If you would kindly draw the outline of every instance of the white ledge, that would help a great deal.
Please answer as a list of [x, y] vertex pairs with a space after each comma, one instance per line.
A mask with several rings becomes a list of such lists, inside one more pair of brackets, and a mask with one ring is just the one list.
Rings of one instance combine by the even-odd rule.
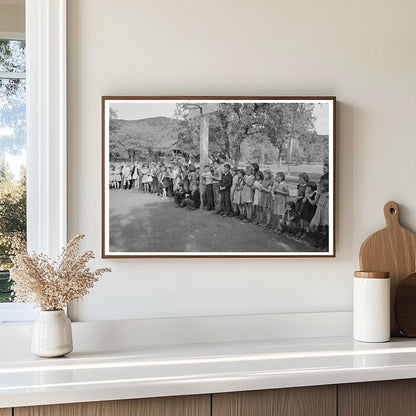
[[148, 346], [107, 351], [80, 351], [70, 354], [67, 358], [51, 359], [35, 358], [28, 353], [0, 354], [0, 407], [14, 407], [34, 405], [184, 395], [305, 386], [412, 378], [416, 377], [416, 340], [397, 338], [388, 343], [368, 344], [355, 342], [349, 337], [223, 342], [180, 345]]
[[[352, 311], [341, 312], [330, 312], [244, 315], [183, 317], [85, 322], [79, 322], [73, 323], [73, 331], [75, 350], [99, 350], [103, 345], [112, 350], [131, 348], [148, 345], [165, 345], [233, 341], [321, 337], [336, 336], [346, 336], [352, 334]], [[0, 339], [7, 341], [0, 343], [0, 352], [28, 351], [30, 346], [31, 325], [17, 327], [9, 322], [9, 326], [0, 326]], [[14, 304], [10, 306], [19, 306], [19, 304]]]

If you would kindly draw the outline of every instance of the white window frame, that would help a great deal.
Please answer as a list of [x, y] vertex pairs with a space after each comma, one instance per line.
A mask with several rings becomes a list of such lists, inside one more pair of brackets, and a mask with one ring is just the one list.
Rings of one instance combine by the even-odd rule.
[[[66, 0], [25, 0], [26, 38], [27, 119], [27, 240], [29, 252], [42, 252], [55, 258], [67, 241], [67, 123], [66, 119], [67, 107], [66, 46]], [[0, 305], [8, 310], [2, 315], [7, 317], [7, 321], [26, 321], [34, 319], [33, 308], [26, 305], [9, 303]]]
[[[5, 324], [21, 322], [25, 322], [33, 319], [34, 314], [32, 305], [28, 304], [18, 303], [20, 304], [6, 303], [0, 303], [0, 324]], [[25, 32], [8, 32], [0, 31], [0, 39], [5, 40], [25, 40]], [[0, 73], [0, 77], [3, 78], [7, 77], [8, 79], [17, 78], [22, 78], [26, 79], [26, 73]]]
[[27, 93], [27, 128], [28, 158], [27, 162], [28, 190], [28, 251], [39, 251], [55, 257], [66, 242], [67, 233], [67, 161], [66, 136], [67, 132], [66, 115], [67, 110], [66, 77], [66, 0], [26, 0]]

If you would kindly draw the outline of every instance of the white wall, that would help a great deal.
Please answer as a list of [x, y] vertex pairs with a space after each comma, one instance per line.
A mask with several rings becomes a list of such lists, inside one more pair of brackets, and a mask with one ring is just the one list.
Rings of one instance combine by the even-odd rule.
[[347, 2], [328, 0], [271, 1], [267, 0], [179, 0], [175, 1], [97, 0], [69, 0], [68, 5], [68, 36], [69, 216], [69, 236], [81, 232], [86, 234], [84, 248], [91, 248], [100, 257], [101, 230], [100, 157], [101, 142], [100, 119], [100, 96], [109, 95], [336, 95], [338, 99], [337, 188], [337, 257], [333, 259], [140, 259], [100, 260], [94, 263], [112, 267], [113, 273], [104, 277], [72, 314], [81, 321], [90, 320], [230, 314], [280, 313], [352, 310], [352, 273], [358, 266], [358, 253], [361, 242], [370, 233], [384, 226], [383, 205], [390, 199], [396, 200], [402, 207], [402, 223], [416, 231], [416, 164], [416, 26], [414, 22], [416, 3], [412, 0], [393, 2], [385, 0], [354, 0]]

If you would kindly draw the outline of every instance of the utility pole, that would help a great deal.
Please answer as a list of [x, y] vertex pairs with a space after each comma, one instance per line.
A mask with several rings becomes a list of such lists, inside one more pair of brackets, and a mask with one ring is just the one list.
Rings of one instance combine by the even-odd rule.
[[[219, 110], [219, 103], [189, 103], [184, 106], [188, 109], [190, 118], [194, 118], [199, 117], [200, 127], [200, 172], [203, 173], [205, 165], [208, 164], [209, 146], [209, 114]], [[202, 184], [200, 185], [201, 201], [201, 209], [203, 209], [203, 204], [202, 195], [204, 190]]]

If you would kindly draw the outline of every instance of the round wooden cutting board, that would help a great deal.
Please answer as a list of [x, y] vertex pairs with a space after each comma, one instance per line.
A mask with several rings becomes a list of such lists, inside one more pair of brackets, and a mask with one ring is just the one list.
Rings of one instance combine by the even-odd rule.
[[410, 274], [416, 271], [416, 234], [412, 233], [401, 226], [399, 220], [399, 208], [396, 202], [390, 201], [385, 204], [384, 209], [384, 214], [386, 222], [386, 228], [376, 232], [368, 237], [362, 244], [359, 257], [361, 271], [381, 271], [390, 273], [391, 289], [391, 335], [394, 336], [400, 335], [400, 331], [395, 321], [394, 310], [394, 305], [396, 290], [400, 281]]

